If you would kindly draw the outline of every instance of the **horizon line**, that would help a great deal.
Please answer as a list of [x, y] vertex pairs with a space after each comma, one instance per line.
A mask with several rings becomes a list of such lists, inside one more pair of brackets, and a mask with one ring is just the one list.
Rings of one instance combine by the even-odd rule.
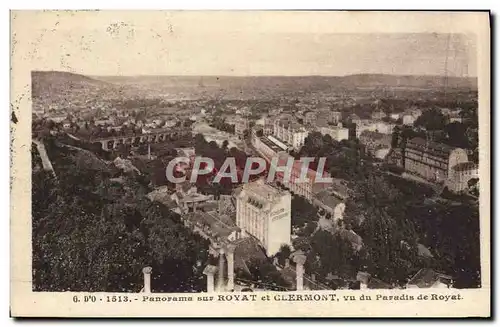
[[380, 76], [409, 77], [418, 77], [461, 78], [473, 78], [477, 80], [478, 76], [469, 76], [447, 75], [425, 74], [401, 74], [379, 73], [357, 73], [341, 75], [323, 75], [319, 74], [303, 75], [264, 75], [266, 74], [258, 75], [235, 75], [213, 74], [207, 75], [199, 74], [201, 75], [187, 74], [183, 75], [173, 74], [139, 74], [121, 75], [99, 74], [90, 74], [59, 70], [33, 70], [30, 72], [44, 72], [67, 73], [84, 76], [91, 77], [162, 77], [239, 77], [237, 78], [246, 77], [320, 77], [338, 77], [361, 76], [365, 75]]

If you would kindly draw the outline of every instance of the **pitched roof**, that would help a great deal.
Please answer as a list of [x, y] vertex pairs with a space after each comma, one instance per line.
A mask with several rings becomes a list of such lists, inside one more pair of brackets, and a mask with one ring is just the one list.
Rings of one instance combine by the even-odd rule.
[[414, 137], [407, 142], [407, 148], [415, 148], [420, 150], [431, 154], [437, 156], [447, 158], [452, 150], [454, 150], [454, 148], [445, 144], [426, 140], [420, 137]]

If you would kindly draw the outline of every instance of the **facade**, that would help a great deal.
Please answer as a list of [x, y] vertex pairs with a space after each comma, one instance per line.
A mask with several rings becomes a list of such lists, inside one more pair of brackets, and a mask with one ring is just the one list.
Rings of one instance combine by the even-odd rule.
[[344, 216], [345, 206], [344, 200], [339, 197], [328, 189], [324, 189], [317, 193], [315, 195], [312, 201], [313, 205], [322, 209], [331, 214], [332, 220], [335, 225], [340, 221], [342, 221]]
[[330, 113], [328, 122], [332, 124], [336, 125], [342, 121], [342, 113], [338, 111], [331, 111]]
[[304, 127], [297, 123], [285, 121], [279, 121], [279, 120], [274, 123], [274, 128], [273, 135], [280, 140], [290, 145], [297, 150], [301, 148], [304, 143], [307, 136], [308, 132]]
[[274, 130], [274, 125], [269, 123], [266, 123], [263, 127], [263, 134], [267, 136], [268, 135], [272, 135]]
[[373, 120], [379, 120], [385, 118], [387, 116], [386, 113], [380, 110], [377, 110], [373, 112], [371, 116]]
[[310, 112], [306, 112], [304, 116], [304, 122], [307, 124], [314, 125], [317, 119], [317, 114], [315, 112], [309, 111]]
[[243, 137], [245, 130], [248, 130], [249, 128], [249, 124], [247, 119], [242, 117], [239, 117], [235, 122], [235, 134], [241, 137]]
[[369, 120], [361, 120], [356, 123], [356, 134], [358, 138], [359, 138], [361, 134], [365, 131], [378, 132], [378, 133], [387, 134], [392, 134], [393, 130], [396, 125], [392, 123], [388, 123], [383, 121], [376, 121], [368, 119]]
[[460, 163], [451, 168], [451, 173], [448, 179], [447, 186], [450, 191], [458, 193], [468, 189], [468, 182], [472, 179], [479, 178], [478, 169], [478, 165], [472, 162], [463, 162], [465, 163]]
[[401, 114], [399, 113], [391, 113], [390, 116], [391, 119], [394, 120], [398, 120], [400, 118]]
[[[303, 197], [309, 201], [312, 201], [314, 194], [330, 186], [330, 184], [317, 181], [316, 171], [312, 169], [308, 169], [306, 173], [306, 181], [299, 181], [301, 176], [302, 168], [302, 163], [298, 160], [294, 160], [289, 180], [285, 178], [285, 174], [282, 172], [276, 172], [276, 180], [295, 194], [299, 195]], [[281, 155], [278, 161], [278, 166], [281, 167], [286, 166], [289, 157], [286, 153], [285, 155]], [[323, 173], [323, 177], [330, 177], [328, 173]]]
[[251, 141], [254, 147], [259, 153], [264, 158], [269, 161], [279, 153], [283, 151], [285, 150], [283, 149], [270, 139], [271, 136], [266, 136], [258, 137], [258, 136], [254, 134]]
[[329, 135], [331, 136], [333, 140], [339, 141], [344, 140], [348, 140], [349, 138], [349, 129], [345, 128], [343, 128], [341, 123], [339, 123], [339, 126], [332, 126], [320, 127], [320, 133], [323, 135]]
[[402, 116], [403, 124], [404, 125], [413, 125], [416, 119], [416, 117], [410, 114], [406, 114]]
[[263, 178], [251, 183], [244, 184], [236, 199], [236, 225], [243, 231], [258, 239], [266, 251], [267, 255], [271, 256], [277, 253], [283, 244], [291, 245], [291, 195], [289, 192], [277, 189], [265, 183]]
[[448, 178], [454, 174], [453, 167], [458, 164], [468, 162], [468, 158], [467, 153], [464, 149], [451, 147], [440, 143], [428, 141], [422, 138], [416, 137], [407, 141], [404, 151], [404, 167], [406, 171], [416, 174], [432, 182], [445, 182]]

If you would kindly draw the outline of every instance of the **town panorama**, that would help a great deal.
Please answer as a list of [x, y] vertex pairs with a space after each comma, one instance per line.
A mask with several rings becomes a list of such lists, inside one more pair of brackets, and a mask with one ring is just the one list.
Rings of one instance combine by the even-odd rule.
[[[479, 239], [478, 112], [477, 78], [466, 76], [356, 74], [341, 76], [94, 76], [58, 71], [32, 71], [32, 262], [34, 291], [84, 291], [164, 293], [173, 292], [239, 292], [354, 289], [481, 288]], [[168, 164], [177, 157], [189, 158], [179, 169], [189, 177], [197, 157], [211, 158], [214, 167], [207, 173], [175, 184], [165, 175]], [[244, 183], [242, 177], [248, 158], [262, 158], [268, 166]], [[213, 180], [229, 157], [236, 163], [237, 179]], [[291, 161], [291, 179], [278, 172], [272, 181], [264, 178], [269, 170]], [[301, 157], [316, 158], [303, 171]], [[316, 174], [320, 158], [325, 158], [324, 173]], [[323, 174], [328, 182], [317, 181]]]

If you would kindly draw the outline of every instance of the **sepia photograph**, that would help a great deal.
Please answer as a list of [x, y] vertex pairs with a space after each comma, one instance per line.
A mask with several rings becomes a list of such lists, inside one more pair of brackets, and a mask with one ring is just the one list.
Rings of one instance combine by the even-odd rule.
[[[489, 148], [482, 142], [489, 137], [489, 98], [479, 99], [484, 84], [484, 42], [489, 42], [489, 13], [372, 13], [311, 12], [53, 11], [15, 11], [11, 13], [12, 55], [24, 63], [18, 96], [11, 99], [12, 119], [25, 138], [18, 152], [24, 159], [13, 164], [14, 174], [23, 202], [14, 200], [12, 214], [23, 212], [22, 235], [11, 231], [12, 237], [25, 238], [23, 266], [29, 294], [72, 293], [65, 302], [107, 305], [112, 303], [186, 302], [185, 307], [207, 302], [255, 301], [267, 295], [277, 306], [284, 302], [347, 302], [357, 300], [406, 302], [407, 308], [424, 292], [433, 307], [466, 300], [461, 291], [486, 289], [482, 296], [489, 302], [489, 251], [489, 207], [489, 201], [489, 174], [479, 173], [489, 167]], [[434, 14], [451, 24], [435, 30], [330, 29], [345, 20], [354, 25], [366, 18], [370, 27], [395, 14], [394, 22], [436, 21]], [[461, 17], [484, 23], [482, 32], [458, 28]], [[18, 66], [13, 58], [12, 80]]]

